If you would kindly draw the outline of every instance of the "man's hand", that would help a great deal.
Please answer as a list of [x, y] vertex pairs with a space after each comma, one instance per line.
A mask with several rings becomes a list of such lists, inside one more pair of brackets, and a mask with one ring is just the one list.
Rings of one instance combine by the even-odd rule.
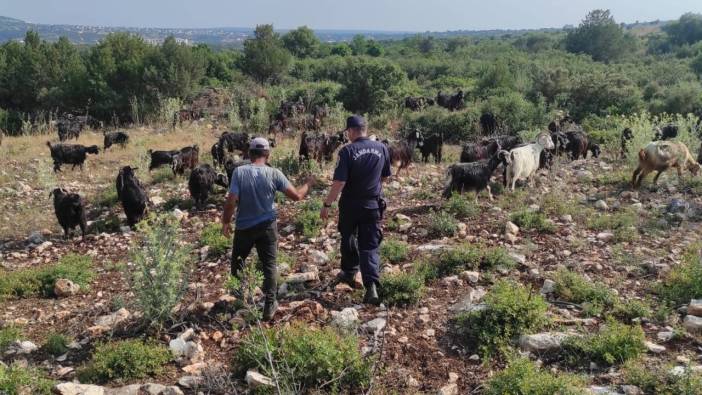
[[232, 227], [231, 223], [224, 223], [222, 227], [222, 233], [225, 237], [230, 238], [232, 234]]

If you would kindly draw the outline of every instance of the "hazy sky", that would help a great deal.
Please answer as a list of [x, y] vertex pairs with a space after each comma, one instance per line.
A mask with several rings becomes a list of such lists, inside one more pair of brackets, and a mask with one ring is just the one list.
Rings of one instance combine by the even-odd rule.
[[68, 0], [0, 0], [0, 15], [13, 17], [36, 23], [102, 25], [138, 27], [250, 27], [263, 23], [273, 23], [276, 28], [289, 28], [304, 25], [319, 29], [358, 29], [371, 30], [438, 31], [464, 29], [524, 28], [561, 27], [566, 24], [577, 24], [590, 9], [609, 8], [618, 22], [674, 19], [686, 12], [702, 12], [702, 0], [443, 0], [352, 0], [348, 1], [326, 0]]

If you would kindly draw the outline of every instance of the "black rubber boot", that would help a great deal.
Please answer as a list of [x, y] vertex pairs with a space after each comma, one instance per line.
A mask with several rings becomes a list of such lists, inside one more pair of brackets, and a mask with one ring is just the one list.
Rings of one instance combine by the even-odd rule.
[[380, 305], [380, 298], [378, 294], [377, 287], [375, 283], [373, 283], [366, 287], [366, 290], [363, 302], [366, 304], [376, 305], [376, 306]]
[[266, 301], [263, 312], [263, 320], [266, 321], [271, 321], [275, 315], [276, 312], [278, 308], [278, 304], [277, 300], [274, 300], [271, 302]]

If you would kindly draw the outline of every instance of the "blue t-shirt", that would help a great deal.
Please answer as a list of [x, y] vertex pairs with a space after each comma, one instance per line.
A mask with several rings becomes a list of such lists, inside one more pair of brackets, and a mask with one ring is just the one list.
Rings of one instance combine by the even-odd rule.
[[378, 208], [378, 201], [382, 193], [382, 178], [389, 177], [391, 173], [389, 152], [386, 146], [380, 142], [371, 140], [366, 137], [362, 137], [340, 149], [338, 162], [332, 178], [336, 181], [341, 181], [345, 182], [340, 201], [340, 206], [350, 206], [373, 209]]
[[266, 166], [245, 165], [236, 168], [233, 173], [229, 192], [238, 196], [236, 223], [236, 229], [247, 229], [262, 223], [276, 219], [277, 215], [274, 203], [276, 190], [282, 192], [288, 188], [290, 183], [280, 170]]

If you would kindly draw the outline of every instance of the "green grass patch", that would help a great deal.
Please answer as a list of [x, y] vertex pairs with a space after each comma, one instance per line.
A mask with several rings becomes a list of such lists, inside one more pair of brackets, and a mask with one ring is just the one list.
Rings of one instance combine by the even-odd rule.
[[589, 229], [597, 231], [611, 231], [614, 235], [615, 241], [619, 242], [636, 240], [639, 237], [637, 227], [639, 215], [634, 210], [628, 209], [618, 211], [614, 213], [606, 213], [598, 214], [588, 220], [587, 225]]
[[656, 289], [657, 293], [665, 300], [674, 304], [680, 304], [687, 303], [692, 299], [697, 299], [702, 298], [702, 261], [700, 255], [700, 251], [702, 248], [702, 242], [691, 244], [685, 251], [680, 264], [676, 265], [668, 272], [660, 285]]
[[502, 371], [493, 376], [487, 383], [486, 395], [503, 395], [507, 394], [514, 395], [579, 395], [587, 392], [583, 386], [583, 380], [576, 376], [564, 373], [559, 374], [550, 372], [541, 368], [527, 358], [518, 358], [511, 361], [507, 367]]
[[12, 326], [0, 329], [0, 354], [2, 354], [11, 343], [15, 341], [20, 339], [21, 335], [22, 335], [20, 329]]
[[409, 246], [406, 242], [398, 240], [388, 239], [390, 240], [384, 240], [380, 248], [380, 253], [382, 258], [386, 260], [392, 264], [397, 264], [406, 260], [409, 254]]
[[142, 379], [162, 372], [163, 366], [171, 360], [170, 351], [164, 346], [151, 343], [146, 343], [139, 340], [134, 339], [128, 340], [98, 344], [93, 351], [91, 359], [86, 365], [78, 371], [78, 378], [83, 382], [102, 384], [117, 380], [125, 380]]
[[169, 182], [173, 182], [177, 179], [175, 175], [170, 167], [163, 167], [156, 169], [151, 172], [151, 184], [159, 184]]
[[371, 376], [371, 362], [361, 356], [357, 336], [343, 336], [330, 328], [318, 329], [298, 324], [287, 327], [255, 330], [244, 338], [234, 357], [233, 366], [236, 372], [242, 375], [249, 369], [255, 368], [268, 377], [274, 377], [268, 357], [269, 352], [284, 394], [289, 391], [299, 393], [311, 392], [318, 393], [336, 393], [364, 388], [369, 384]]
[[211, 223], [204, 227], [200, 239], [202, 244], [209, 247], [209, 253], [215, 256], [220, 256], [226, 253], [231, 245], [231, 241], [222, 234], [222, 225], [219, 223]]
[[618, 300], [617, 296], [603, 283], [595, 282], [587, 279], [581, 275], [566, 269], [560, 269], [555, 273], [554, 280], [556, 284], [554, 290], [557, 297], [562, 300], [569, 302], [580, 304], [583, 309], [585, 314], [593, 316], [602, 314], [604, 310], [613, 307]]
[[458, 222], [453, 215], [445, 211], [441, 210], [442, 211], [432, 211], [428, 216], [428, 228], [429, 234], [435, 237], [449, 237], [454, 236], [458, 229]]
[[554, 233], [556, 229], [555, 225], [550, 221], [547, 218], [545, 214], [539, 211], [534, 211], [526, 209], [514, 213], [510, 215], [510, 221], [517, 225], [519, 227], [524, 230], [536, 231], [540, 233]]
[[458, 314], [453, 321], [453, 327], [457, 336], [470, 349], [477, 350], [485, 357], [504, 352], [509, 346], [513, 338], [522, 334], [528, 334], [540, 330], [549, 322], [546, 313], [548, 306], [545, 300], [538, 293], [516, 282], [501, 280], [494, 285], [484, 298], [485, 309]]
[[465, 198], [463, 195], [453, 194], [443, 205], [443, 209], [448, 212], [459, 218], [474, 218], [479, 214], [480, 210], [479, 206], [473, 201]]
[[65, 354], [69, 350], [68, 345], [71, 342], [69, 338], [61, 334], [55, 333], [51, 333], [47, 338], [43, 346], [43, 349], [50, 354], [55, 356], [59, 356]]
[[622, 321], [629, 322], [636, 318], [653, 318], [653, 311], [649, 302], [635, 299], [627, 299], [629, 300], [617, 302], [612, 310], [612, 315], [616, 318]]
[[673, 366], [651, 366], [640, 360], [630, 360], [622, 367], [622, 374], [626, 384], [638, 386], [645, 394], [668, 395], [702, 395], [702, 372], [696, 372], [686, 367], [680, 374], [674, 374], [670, 371]]
[[301, 210], [295, 215], [294, 222], [297, 231], [301, 232], [304, 237], [309, 238], [318, 237], [324, 225], [324, 223], [320, 216], [320, 211], [324, 203], [319, 199], [306, 200], [302, 205]]
[[580, 337], [574, 336], [566, 339], [563, 344], [564, 355], [570, 364], [584, 365], [594, 362], [602, 367], [607, 366], [618, 365], [635, 358], [642, 354], [646, 349], [644, 345], [645, 339], [643, 330], [638, 326], [629, 326], [609, 319], [604, 326], [596, 333]]
[[497, 268], [502, 268], [509, 269], [516, 266], [516, 262], [503, 247], [486, 247], [479, 245], [465, 244], [440, 252], [436, 261], [426, 260], [419, 264], [420, 270], [428, 281], [429, 280], [458, 274], [462, 271], [467, 270], [485, 269], [489, 270]]
[[115, 184], [110, 184], [110, 186], [99, 193], [96, 197], [96, 201], [98, 205], [102, 207], [109, 208], [115, 206], [118, 202], [118, 197]]
[[192, 209], [194, 206], [194, 199], [185, 199], [178, 197], [172, 197], [165, 201], [163, 205], [163, 211], [171, 211], [177, 208], [181, 210], [185, 210], [186, 211]]
[[425, 287], [424, 286], [425, 279], [421, 272], [400, 272], [394, 274], [382, 275], [380, 281], [380, 290], [381, 296], [384, 302], [390, 305], [401, 306], [412, 305], [418, 302], [424, 294]]
[[72, 254], [66, 254], [56, 264], [42, 267], [23, 269], [11, 272], [0, 273], [0, 297], [14, 297], [21, 298], [41, 295], [48, 297], [54, 296], [53, 288], [57, 279], [67, 279], [81, 286], [82, 289], [87, 288], [94, 275], [92, 268], [92, 260], [91, 256]]
[[17, 365], [6, 366], [0, 363], [0, 393], [10, 395], [22, 395], [26, 394], [39, 395], [50, 395], [55, 382], [45, 377], [45, 374], [37, 369], [24, 367]]

